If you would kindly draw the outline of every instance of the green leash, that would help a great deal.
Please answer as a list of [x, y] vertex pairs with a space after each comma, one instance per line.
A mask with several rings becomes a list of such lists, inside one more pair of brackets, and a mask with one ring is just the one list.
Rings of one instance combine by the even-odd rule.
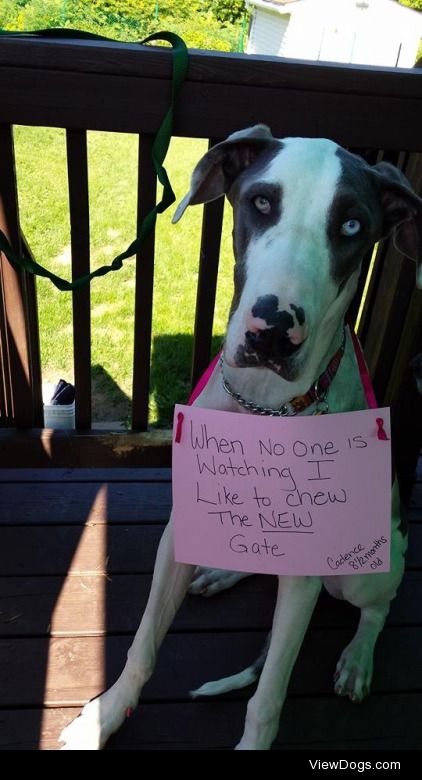
[[[115, 257], [110, 265], [104, 265], [92, 272], [71, 282], [61, 278], [30, 258], [17, 254], [12, 248], [4, 233], [0, 229], [0, 251], [4, 253], [15, 270], [22, 270], [50, 279], [59, 290], [68, 291], [76, 289], [89, 282], [94, 278], [121, 269], [124, 261], [137, 253], [147, 235], [153, 230], [158, 214], [164, 212], [176, 199], [166, 171], [163, 165], [171, 139], [173, 122], [174, 105], [181, 86], [185, 78], [188, 64], [188, 53], [184, 41], [176, 34], [166, 31], [152, 34], [139, 43], [142, 45], [154, 40], [165, 40], [171, 44], [173, 61], [172, 74], [172, 85], [170, 106], [158, 130], [152, 146], [152, 158], [155, 171], [159, 181], [163, 185], [162, 199], [146, 216], [142, 222], [138, 235], [125, 251]], [[0, 30], [0, 37], [21, 37], [25, 35], [32, 37], [73, 38], [111, 41], [112, 39], [82, 31], [52, 28], [31, 32], [11, 32]]]

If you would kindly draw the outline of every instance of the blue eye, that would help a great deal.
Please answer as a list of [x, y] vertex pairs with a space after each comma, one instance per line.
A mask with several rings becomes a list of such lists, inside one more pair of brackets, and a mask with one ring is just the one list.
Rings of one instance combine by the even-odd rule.
[[341, 231], [342, 235], [349, 237], [357, 235], [361, 231], [361, 226], [360, 222], [356, 219], [351, 219], [342, 224]]
[[271, 205], [269, 200], [265, 196], [259, 195], [252, 200], [255, 207], [260, 213], [265, 214], [269, 214], [271, 211]]

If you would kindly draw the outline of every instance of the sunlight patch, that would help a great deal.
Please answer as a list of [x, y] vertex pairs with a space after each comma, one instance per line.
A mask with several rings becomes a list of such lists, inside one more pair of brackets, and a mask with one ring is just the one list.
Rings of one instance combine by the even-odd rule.
[[95, 258], [97, 260], [103, 256], [107, 257], [111, 257], [115, 254], [116, 250], [114, 246], [110, 244], [101, 247], [96, 250], [93, 254]]
[[61, 265], [66, 266], [70, 266], [71, 264], [71, 248], [69, 244], [68, 246], [64, 247], [61, 253], [57, 256], [56, 255], [55, 262], [56, 262]]
[[99, 318], [109, 313], [118, 311], [121, 307], [120, 303], [103, 303], [95, 305], [92, 309], [91, 317]]
[[[53, 610], [49, 630], [51, 635], [49, 643], [44, 695], [44, 702], [47, 706], [56, 705], [58, 695], [65, 699], [65, 704], [73, 705], [78, 702], [74, 692], [80, 684], [88, 698], [94, 698], [105, 686], [105, 670], [104, 639], [100, 639], [91, 651], [86, 656], [86, 646], [79, 636], [84, 634], [104, 636], [106, 625], [106, 584], [108, 577], [107, 521], [109, 514], [109, 503], [107, 486], [103, 484], [92, 498], [91, 506], [87, 507], [86, 520], [60, 592]], [[75, 621], [69, 606], [78, 602], [81, 608]], [[63, 684], [62, 692], [58, 694], [57, 687], [58, 678]]]
[[127, 336], [124, 331], [116, 328], [96, 328], [96, 334], [105, 338], [113, 343], [117, 343]]

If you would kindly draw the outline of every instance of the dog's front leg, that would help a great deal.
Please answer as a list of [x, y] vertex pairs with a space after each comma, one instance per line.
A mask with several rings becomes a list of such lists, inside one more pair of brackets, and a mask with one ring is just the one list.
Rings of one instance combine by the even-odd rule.
[[280, 576], [270, 646], [257, 689], [248, 704], [244, 734], [236, 750], [269, 750], [277, 734], [280, 714], [285, 698], [292, 669], [298, 654], [321, 588], [321, 579], [316, 577], [300, 577]]
[[62, 749], [73, 750], [94, 750], [102, 748], [111, 734], [118, 729], [132, 709], [136, 707], [143, 687], [153, 672], [159, 647], [185, 595], [193, 574], [194, 566], [174, 562], [172, 522], [171, 518], [159, 544], [152, 584], [147, 605], [133, 643], [129, 650], [126, 665], [116, 683], [106, 692], [86, 705], [80, 716], [67, 726], [62, 733], [60, 741], [65, 743]]

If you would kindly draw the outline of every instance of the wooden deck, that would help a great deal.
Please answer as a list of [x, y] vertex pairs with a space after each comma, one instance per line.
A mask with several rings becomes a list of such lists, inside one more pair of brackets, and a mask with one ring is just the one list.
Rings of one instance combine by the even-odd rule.
[[[81, 705], [114, 681], [122, 665], [147, 596], [157, 543], [168, 514], [171, 500], [170, 470], [124, 470], [2, 469], [0, 479], [0, 750], [58, 749], [57, 738], [62, 727], [78, 713]], [[407, 573], [377, 650], [373, 694], [361, 707], [336, 698], [332, 691], [332, 675], [337, 657], [350, 638], [357, 619], [357, 611], [324, 595], [320, 600], [293, 676], [276, 748], [299, 749], [419, 749], [422, 704], [422, 468], [409, 512], [411, 523]], [[275, 592], [275, 578], [255, 576], [230, 591], [210, 600], [188, 597], [162, 649], [156, 673], [144, 692], [144, 703], [107, 746], [113, 750], [216, 750], [232, 748], [241, 733], [248, 691], [216, 700], [192, 702], [187, 692], [208, 679], [242, 669], [257, 655], [270, 624]]]

